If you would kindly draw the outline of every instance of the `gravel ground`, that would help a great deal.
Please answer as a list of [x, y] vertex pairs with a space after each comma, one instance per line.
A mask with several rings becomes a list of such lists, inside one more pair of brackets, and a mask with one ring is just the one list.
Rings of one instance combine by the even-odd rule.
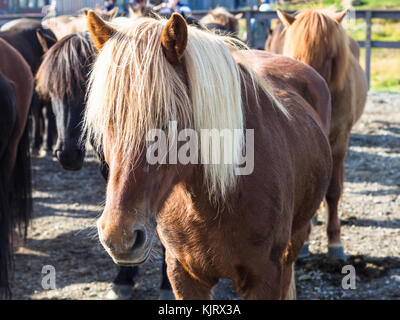
[[[342, 237], [349, 260], [345, 262], [330, 261], [325, 255], [327, 251], [327, 239], [325, 231], [325, 213], [319, 212], [318, 223], [313, 229], [310, 241], [311, 258], [296, 263], [297, 294], [299, 299], [400, 299], [400, 94], [370, 93], [365, 113], [353, 130], [346, 160], [347, 173], [343, 198], [340, 205], [342, 228]], [[16, 249], [12, 289], [14, 299], [105, 299], [111, 282], [118, 270], [97, 240], [95, 221], [102, 207], [105, 184], [92, 154], [88, 156], [83, 169], [78, 172], [67, 172], [49, 155], [33, 159], [34, 197], [34, 218], [30, 227], [26, 244]], [[158, 299], [159, 290], [161, 261], [159, 244], [151, 260], [145, 263], [140, 269], [134, 294], [134, 299]], [[342, 267], [347, 264], [354, 265], [356, 272], [356, 290], [344, 290], [341, 285], [343, 277]], [[41, 285], [43, 275], [42, 268], [46, 265], [53, 265], [56, 271], [56, 290], [44, 290]], [[238, 299], [228, 280], [222, 280], [215, 290], [215, 299]]]

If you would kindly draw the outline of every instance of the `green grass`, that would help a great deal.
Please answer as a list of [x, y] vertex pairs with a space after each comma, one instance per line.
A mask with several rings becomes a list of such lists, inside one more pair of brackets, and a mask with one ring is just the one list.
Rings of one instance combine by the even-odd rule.
[[[400, 20], [391, 20], [377, 19], [373, 19], [372, 30], [371, 36], [373, 41], [400, 41]], [[362, 19], [358, 19], [354, 21], [348, 20], [343, 21], [343, 25], [349, 34], [355, 39], [359, 41], [362, 41], [366, 39], [366, 21]]]
[[[371, 52], [371, 75], [370, 84], [372, 92], [373, 91], [400, 92], [400, 49], [383, 49], [373, 48]], [[372, 32], [371, 36], [373, 41], [400, 41], [400, 21], [398, 20], [373, 19]], [[359, 41], [362, 41], [366, 39], [366, 22], [362, 19], [358, 19], [355, 21], [345, 20], [344, 24], [343, 24], [349, 34], [355, 39]], [[360, 62], [365, 71], [365, 49], [361, 49], [361, 53]]]
[[[400, 92], [400, 49], [383, 49], [373, 48], [371, 52], [371, 91]], [[365, 69], [365, 49], [361, 48], [360, 61], [361, 66]]]

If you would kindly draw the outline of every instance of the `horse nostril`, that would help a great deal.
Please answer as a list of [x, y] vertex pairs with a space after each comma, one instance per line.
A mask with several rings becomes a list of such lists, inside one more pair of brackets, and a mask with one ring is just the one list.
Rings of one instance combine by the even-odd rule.
[[131, 250], [134, 251], [139, 248], [144, 244], [145, 240], [145, 235], [144, 231], [140, 230], [136, 230], [134, 233], [133, 240], [134, 238], [133, 244]]

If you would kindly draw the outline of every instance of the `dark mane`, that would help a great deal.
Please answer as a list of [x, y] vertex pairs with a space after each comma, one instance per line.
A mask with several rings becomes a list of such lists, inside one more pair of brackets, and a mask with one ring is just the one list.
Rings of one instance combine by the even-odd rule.
[[86, 82], [90, 67], [94, 59], [96, 52], [91, 39], [88, 33], [83, 33], [79, 32], [65, 37], [56, 43], [46, 54], [36, 76], [37, 84], [37, 89], [42, 97], [47, 97], [51, 94], [63, 99], [67, 99], [79, 95], [84, 95], [86, 92]]

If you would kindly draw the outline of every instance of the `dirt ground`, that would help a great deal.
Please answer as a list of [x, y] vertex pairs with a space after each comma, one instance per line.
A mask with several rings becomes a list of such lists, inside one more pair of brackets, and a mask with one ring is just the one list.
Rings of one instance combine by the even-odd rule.
[[[347, 173], [344, 194], [340, 206], [342, 237], [349, 260], [345, 262], [332, 261], [326, 258], [327, 240], [325, 229], [325, 214], [321, 211], [318, 216], [318, 224], [313, 228], [310, 245], [313, 257], [296, 263], [297, 294], [299, 299], [400, 299], [400, 94], [370, 93], [366, 110], [360, 122], [354, 127], [346, 160]], [[15, 270], [12, 281], [13, 299], [105, 299], [111, 281], [119, 270], [98, 242], [95, 221], [99, 214], [104, 197], [105, 184], [92, 154], [88, 155], [84, 168], [78, 172], [65, 171], [53, 157], [49, 155], [33, 159], [34, 199], [34, 218], [31, 224], [26, 244], [17, 250], [15, 256]], [[159, 247], [150, 261], [146, 262], [140, 269], [134, 294], [134, 299], [157, 299], [159, 293], [161, 258]], [[357, 277], [355, 290], [343, 290], [342, 285], [342, 267], [348, 264], [354, 265]], [[44, 290], [41, 285], [43, 275], [42, 268], [47, 265], [55, 266], [56, 273], [56, 290]], [[215, 299], [238, 299], [228, 280], [221, 280], [215, 291]]]

